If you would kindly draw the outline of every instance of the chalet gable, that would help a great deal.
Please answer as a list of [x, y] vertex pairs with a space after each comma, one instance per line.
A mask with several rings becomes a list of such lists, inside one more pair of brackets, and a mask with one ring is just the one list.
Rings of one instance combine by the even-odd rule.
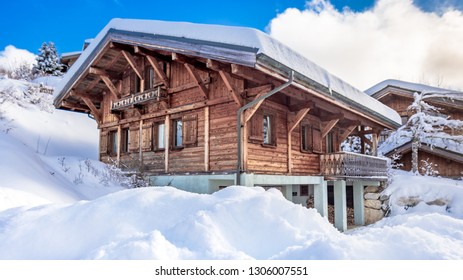
[[[333, 103], [354, 113], [360, 115], [389, 128], [397, 127], [401, 120], [396, 112], [351, 86], [264, 33], [250, 28], [140, 20], [114, 19], [105, 27], [85, 50], [58, 86], [54, 106], [84, 112], [92, 111], [92, 115], [98, 118], [101, 113], [98, 112], [102, 97], [100, 93], [106, 93], [116, 98], [121, 98], [120, 93], [115, 84], [126, 74], [133, 71], [139, 79], [143, 80], [141, 69], [137, 69], [140, 58], [148, 60], [153, 65], [159, 65], [155, 62], [182, 61], [192, 75], [204, 98], [207, 99], [207, 77], [202, 77], [202, 68], [219, 70], [220, 76], [226, 81], [228, 76], [240, 76], [259, 83], [266, 80], [270, 77], [276, 81], [272, 86], [276, 86], [287, 81], [290, 73], [294, 71], [294, 80], [293, 87], [304, 90], [327, 103]], [[238, 92], [230, 87], [233, 98], [239, 104]], [[157, 74], [162, 77], [163, 71], [159, 71], [158, 67], [154, 67]], [[168, 81], [164, 76], [164, 86]]]

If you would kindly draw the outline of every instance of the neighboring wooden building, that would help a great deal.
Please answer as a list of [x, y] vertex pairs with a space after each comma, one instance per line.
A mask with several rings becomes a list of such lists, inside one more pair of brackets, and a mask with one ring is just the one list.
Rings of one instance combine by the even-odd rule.
[[[405, 124], [410, 116], [415, 113], [407, 108], [413, 103], [413, 96], [415, 92], [431, 92], [441, 94], [463, 94], [456, 91], [419, 84], [395, 80], [386, 80], [365, 91], [370, 95], [398, 112], [402, 120], [402, 124]], [[419, 167], [421, 173], [423, 173], [422, 168], [424, 164], [423, 160], [436, 165], [436, 171], [438, 171], [440, 176], [460, 178], [463, 176], [463, 150], [459, 150], [451, 147], [437, 146], [431, 147], [423, 142], [418, 153], [420, 166]], [[456, 119], [463, 120], [463, 102], [446, 98], [437, 98], [428, 100], [428, 103], [440, 109], [440, 113], [449, 116], [449, 119]], [[409, 141], [384, 151], [386, 156], [391, 156], [396, 153], [402, 156], [399, 162], [403, 164], [403, 170], [411, 170], [411, 142]], [[388, 133], [385, 133], [382, 138], [387, 137]]]
[[374, 157], [339, 152], [340, 143], [349, 135], [372, 135], [370, 145], [376, 147], [378, 135], [383, 129], [395, 129], [401, 120], [396, 112], [337, 78], [264, 33], [249, 28], [152, 21], [115, 19], [108, 24], [82, 54], [60, 84], [55, 102], [57, 108], [87, 113], [94, 117], [100, 130], [100, 159], [105, 162], [114, 162], [124, 169], [142, 173], [146, 177], [151, 177], [151, 185], [172, 185], [186, 190], [210, 194], [222, 187], [236, 184], [278, 187], [289, 200], [307, 200], [310, 192], [315, 194], [315, 207], [326, 216], [327, 184], [334, 185], [335, 195], [340, 211], [337, 215], [337, 228], [345, 229], [345, 199], [346, 185], [354, 186], [357, 202], [357, 223], [363, 223], [363, 186], [376, 185], [385, 179], [386, 165], [384, 160]]

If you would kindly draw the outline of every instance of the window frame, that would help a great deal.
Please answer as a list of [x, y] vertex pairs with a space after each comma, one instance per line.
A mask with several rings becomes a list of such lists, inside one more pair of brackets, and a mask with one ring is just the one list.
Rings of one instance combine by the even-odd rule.
[[[163, 122], [154, 122], [152, 128], [152, 136], [153, 134], [152, 141], [152, 146], [154, 151], [164, 151], [165, 149], [166, 144], [165, 143], [165, 123]], [[160, 142], [159, 136], [160, 130], [159, 130], [162, 125], [162, 141]], [[162, 147], [160, 147], [160, 143], [162, 143]]]
[[118, 151], [118, 130], [114, 130], [114, 129], [108, 131], [107, 144], [107, 154], [110, 156], [116, 156]]
[[313, 152], [313, 138], [312, 125], [306, 123], [302, 123], [300, 126], [300, 136], [301, 146], [300, 148], [301, 152], [309, 153]]
[[[263, 116], [261, 120], [262, 120], [262, 146], [272, 147], [276, 147], [277, 143], [276, 138], [276, 119], [275, 114], [265, 112], [261, 115]], [[265, 129], [266, 125], [266, 119], [267, 121], [267, 127], [268, 125], [267, 134]], [[270, 130], [269, 134], [268, 130]]]
[[129, 127], [125, 127], [121, 129], [121, 133], [120, 137], [121, 137], [120, 141], [121, 145], [120, 150], [121, 154], [126, 154], [130, 152], [129, 146], [130, 138], [130, 129]]
[[[172, 133], [171, 147], [173, 150], [178, 149], [182, 149], [184, 148], [183, 141], [183, 136], [184, 138], [183, 131], [183, 119], [181, 118], [174, 118], [176, 119], [172, 119], [171, 123]], [[181, 133], [180, 138], [181, 143], [179, 144], [177, 141], [179, 131]], [[180, 122], [181, 126], [180, 130], [178, 129], [178, 125]]]

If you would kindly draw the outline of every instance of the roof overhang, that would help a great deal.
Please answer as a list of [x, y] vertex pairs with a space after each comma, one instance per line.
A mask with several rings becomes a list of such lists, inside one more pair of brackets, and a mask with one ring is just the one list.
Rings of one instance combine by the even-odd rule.
[[[393, 129], [400, 126], [400, 116], [390, 108], [330, 74], [323, 69], [262, 32], [253, 29], [237, 28], [241, 31], [247, 31], [246, 37], [256, 36], [251, 40], [253, 44], [247, 45], [191, 38], [130, 30], [120, 28], [120, 23], [112, 25], [113, 20], [108, 24], [85, 50], [65, 76], [57, 88], [54, 105], [58, 108], [72, 88], [87, 74], [89, 69], [111, 42], [144, 47], [154, 50], [163, 50], [196, 57], [207, 58], [224, 62], [242, 65], [254, 68], [260, 71], [271, 70], [273, 76], [286, 81], [292, 69], [295, 73], [295, 85], [302, 89], [317, 95], [321, 98], [365, 117], [385, 127]], [[313, 68], [318, 76], [314, 78], [307, 75], [307, 67]], [[290, 59], [285, 58], [289, 55], [294, 55], [298, 62], [294, 65], [289, 65]], [[197, 26], [203, 28], [203, 24]]]

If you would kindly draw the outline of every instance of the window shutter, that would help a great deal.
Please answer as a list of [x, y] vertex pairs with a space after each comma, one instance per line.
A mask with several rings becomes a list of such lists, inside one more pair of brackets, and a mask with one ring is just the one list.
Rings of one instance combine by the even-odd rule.
[[137, 128], [131, 128], [129, 132], [130, 133], [129, 138], [129, 151], [134, 151], [134, 152], [138, 151], [139, 147], [139, 129]]
[[144, 125], [142, 129], [142, 147], [143, 151], [148, 151], [152, 150], [152, 138], [153, 130], [151, 125]]
[[320, 129], [313, 127], [312, 131], [313, 141], [313, 151], [319, 153], [323, 152], [322, 151], [322, 144], [321, 133]]
[[108, 152], [108, 140], [109, 142], [108, 135], [108, 131], [101, 131], [100, 136], [100, 154], [107, 154]]
[[263, 137], [263, 116], [260, 112], [256, 112], [252, 117], [250, 121], [249, 138], [250, 140], [254, 140], [262, 142], [264, 140]]
[[183, 144], [186, 145], [196, 145], [197, 143], [197, 115], [187, 115], [189, 116], [184, 116], [183, 120], [183, 124], [184, 134], [183, 132], [184, 137]]

